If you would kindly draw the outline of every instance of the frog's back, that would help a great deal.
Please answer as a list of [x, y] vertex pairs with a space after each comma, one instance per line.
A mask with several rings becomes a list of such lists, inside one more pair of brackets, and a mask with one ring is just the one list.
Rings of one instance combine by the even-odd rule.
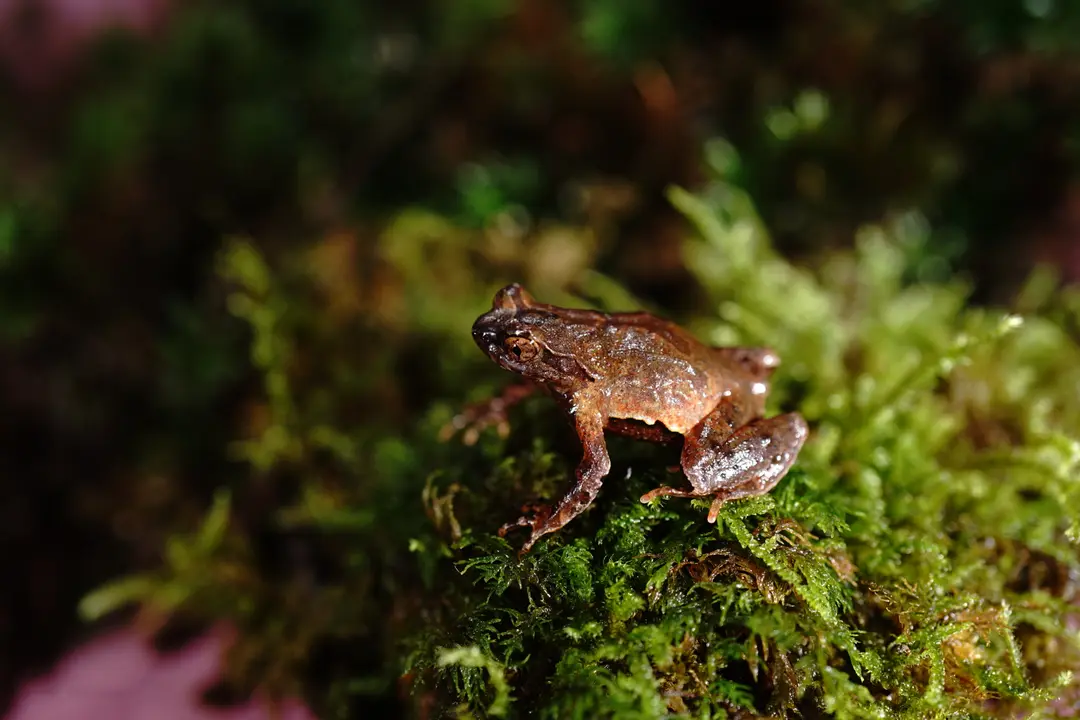
[[650, 425], [659, 422], [674, 432], [685, 433], [714, 408], [723, 390], [724, 379], [719, 373], [712, 350], [675, 324], [645, 313], [623, 313], [606, 315], [597, 312], [591, 322], [571, 324], [570, 329], [577, 337], [577, 345], [582, 351], [581, 361], [596, 379], [596, 389], [603, 393], [607, 413], [612, 417], [640, 421]]

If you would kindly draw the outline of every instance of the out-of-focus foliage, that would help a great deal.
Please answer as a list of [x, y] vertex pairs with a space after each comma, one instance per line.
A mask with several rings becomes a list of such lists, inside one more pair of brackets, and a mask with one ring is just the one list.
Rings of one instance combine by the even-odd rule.
[[[1048, 707], [1069, 688], [1080, 654], [1080, 637], [1067, 625], [1079, 561], [1075, 543], [1080, 421], [1068, 393], [1079, 381], [1080, 348], [1067, 330], [1074, 312], [1037, 278], [1025, 294], [1027, 317], [968, 307], [963, 282], [911, 283], [910, 274], [932, 257], [927, 224], [913, 212], [861, 230], [855, 250], [833, 253], [812, 269], [796, 267], [777, 255], [745, 191], [719, 176], [696, 194], [674, 188], [669, 199], [698, 229], [684, 245], [685, 260], [708, 300], [688, 321], [703, 338], [718, 344], [771, 344], [785, 361], [771, 399], [773, 411], [798, 407], [814, 429], [796, 467], [772, 494], [725, 505], [715, 527], [703, 521], [707, 502], [675, 500], [644, 506], [636, 498], [664, 480], [664, 451], [642, 443], [612, 441], [615, 466], [595, 508], [522, 557], [493, 531], [527, 498], [559, 496], [579, 453], [553, 408], [538, 400], [522, 409], [509, 439], [487, 433], [475, 448], [435, 440], [452, 408], [437, 403], [403, 433], [343, 434], [346, 451], [318, 459], [323, 442], [312, 410], [297, 410], [275, 446], [296, 448], [269, 461], [249, 452], [250, 482], [290, 467], [302, 474], [301, 494], [279, 520], [334, 543], [335, 572], [303, 587], [301, 604], [273, 604], [282, 590], [267, 585], [253, 595], [214, 569], [237, 558], [225, 548], [206, 560], [197, 579], [172, 569], [157, 579], [126, 580], [87, 601], [93, 611], [135, 597], [151, 608], [169, 609], [168, 588], [218, 582], [217, 596], [232, 603], [187, 601], [187, 610], [235, 621], [249, 632], [238, 653], [248, 661], [245, 683], [261, 677], [250, 669], [291, 658], [293, 674], [311, 673], [307, 658], [323, 643], [348, 638], [346, 658], [380, 650], [382, 659], [362, 675], [345, 660], [307, 685], [308, 697], [325, 716], [344, 718], [394, 685], [411, 712], [480, 717], [721, 717], [752, 713], [850, 718], [1001, 716]], [[287, 327], [265, 336], [254, 319], [273, 305], [272, 278], [249, 246], [239, 245], [224, 256], [226, 273], [241, 280], [251, 306], [231, 305], [253, 323], [255, 348], [292, 345]], [[439, 331], [437, 345], [451, 358], [470, 341], [455, 328], [483, 309], [489, 288], [475, 283], [473, 292], [452, 305], [462, 316]], [[476, 351], [453, 364], [453, 377], [488, 377], [497, 371]], [[709, 155], [722, 168], [737, 160], [730, 146], [714, 141]], [[275, 417], [275, 363], [264, 366], [270, 417]], [[297, 633], [290, 642], [272, 631], [283, 621]], [[310, 286], [290, 303], [313, 302]], [[308, 343], [336, 342], [327, 334]]]
[[[664, 309], [713, 338], [762, 338], [787, 350], [777, 406], [806, 408], [822, 430], [807, 462], [788, 484], [828, 494], [827, 470], [841, 468], [837, 489], [870, 492], [851, 468], [900, 410], [872, 412], [883, 385], [842, 389], [861, 376], [900, 382], [938, 358], [970, 358], [934, 388], [957, 432], [874, 448], [882, 494], [853, 497], [885, 514], [890, 456], [948, 444], [932, 461], [961, 477], [967, 465], [1015, 459], [1003, 497], [986, 480], [969, 485], [992, 499], [970, 523], [983, 528], [1011, 502], [1052, 504], [1043, 534], [996, 519], [1014, 543], [993, 545], [1020, 578], [1061, 571], [1047, 559], [1058, 506], [1033, 493], [1062, 493], [1066, 482], [1032, 480], [1071, 452], [1053, 433], [1076, 427], [1070, 408], [1078, 300], [1035, 280], [1020, 297], [1026, 325], [984, 349], [951, 346], [961, 332], [977, 340], [992, 320], [947, 323], [966, 299], [1008, 298], [1039, 253], [1061, 258], [1073, 236], [1080, 123], [1075, 38], [1079, 10], [1062, 1], [857, 3], [843, 0], [743, 3], [582, 0], [428, 0], [412, 3], [193, 0], [175, 4], [162, 28], [142, 38], [112, 34], [44, 91], [0, 80], [0, 448], [10, 479], [0, 496], [8, 571], [28, 586], [0, 604], [0, 626], [13, 654], [0, 660], [0, 698], [29, 664], [42, 664], [73, 633], [76, 599], [109, 577], [142, 570], [150, 577], [111, 597], [153, 597], [158, 606], [235, 619], [254, 649], [234, 663], [238, 678], [280, 686], [309, 680], [313, 700], [342, 708], [362, 697], [387, 697], [402, 627], [420, 617], [433, 629], [480, 591], [468, 584], [433, 601], [408, 585], [414, 571], [434, 588], [446, 582], [450, 559], [481, 551], [442, 549], [416, 510], [423, 497], [437, 525], [465, 538], [514, 513], [523, 493], [559, 488], [577, 451], [538, 406], [508, 443], [472, 450], [432, 445], [432, 429], [461, 401], [485, 395], [503, 380], [468, 341], [467, 327], [498, 285], [516, 279], [549, 301]], [[416, 687], [442, 677], [433, 698], [511, 711], [522, 703], [521, 656], [495, 657], [478, 639], [446, 631], [445, 644], [417, 651]], [[669, 184], [699, 190], [713, 165], [756, 200], [760, 221], [718, 186], [705, 189], [705, 206], [769, 228], [776, 247], [818, 269], [804, 277], [779, 260], [760, 261], [762, 235], [738, 245], [746, 226], [705, 237], [735, 255], [724, 265], [708, 245], [684, 252], [685, 222], [663, 195]], [[232, 487], [228, 528], [217, 545], [187, 540], [219, 487]], [[762, 705], [758, 682], [716, 662], [712, 672], [732, 706]], [[806, 522], [781, 494], [740, 521], [747, 533], [784, 516]], [[641, 624], [632, 572], [611, 596], [631, 634]], [[586, 544], [567, 586], [578, 597], [607, 556]], [[834, 529], [849, 555], [873, 559], [873, 535], [842, 511], [854, 535]], [[642, 485], [657, 456], [629, 444], [618, 449]], [[851, 244], [858, 228], [890, 217], [884, 239], [866, 232], [855, 255], [820, 256]], [[832, 665], [815, 681], [838, 697], [853, 676]], [[786, 316], [767, 292], [779, 278], [799, 291]], [[586, 627], [574, 651], [591, 663], [605, 644]], [[850, 409], [866, 423], [845, 445], [828, 434], [845, 435]], [[1017, 636], [1053, 638], [1051, 630], [1023, 619]], [[595, 515], [607, 518], [620, 488], [613, 480]], [[490, 508], [476, 499], [476, 478], [491, 482]], [[971, 274], [970, 296], [953, 284], [957, 268]], [[741, 556], [770, 567], [734, 535]], [[611, 689], [626, 701], [649, 685]], [[689, 649], [663, 672], [690, 667]], [[730, 137], [741, 157], [707, 138]], [[587, 521], [566, 537], [593, 538]], [[881, 699], [853, 688], [850, 703]], [[967, 580], [990, 595], [997, 580]], [[939, 627], [923, 616], [904, 628]], [[889, 294], [924, 280], [938, 285]], [[878, 285], [854, 277], [873, 269]], [[493, 479], [491, 467], [516, 457]]]

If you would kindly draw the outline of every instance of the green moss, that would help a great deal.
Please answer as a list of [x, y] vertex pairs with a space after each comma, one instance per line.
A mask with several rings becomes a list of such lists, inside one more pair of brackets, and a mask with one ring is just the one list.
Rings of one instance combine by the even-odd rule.
[[[86, 603], [93, 614], [129, 597], [241, 622], [254, 657], [289, 648], [293, 672], [304, 673], [305, 651], [336, 638], [379, 658], [367, 675], [358, 676], [350, 662], [306, 685], [310, 701], [328, 716], [355, 714], [361, 697], [404, 677], [408, 704], [460, 716], [579, 718], [734, 717], [745, 713], [850, 718], [1006, 716], [1047, 706], [1080, 660], [1076, 634], [1066, 627], [1071, 577], [1080, 569], [1076, 551], [1080, 417], [1075, 402], [1080, 352], [1072, 334], [1080, 303], [1036, 278], [1019, 303], [1026, 317], [969, 306], [965, 283], [913, 284], [911, 268], [927, 263], [926, 225], [913, 213], [862, 231], [855, 251], [833, 255], [812, 268], [794, 266], [775, 253], [748, 196], [719, 179], [696, 195], [675, 188], [669, 197], [698, 229], [685, 245], [685, 260], [708, 299], [700, 314], [683, 320], [710, 343], [770, 344], [782, 357], [769, 412], [798, 408], [814, 431], [793, 470], [770, 495], [727, 504], [714, 525], [705, 523], [706, 502], [673, 499], [642, 506], [636, 498], [665, 479], [666, 449], [613, 440], [613, 470], [595, 507], [519, 559], [515, 544], [494, 534], [528, 499], [553, 499], [567, 483], [580, 452], [551, 406], [538, 399], [519, 410], [510, 438], [485, 434], [474, 448], [435, 439], [452, 403], [436, 402], [421, 419], [349, 432], [341, 409], [293, 377], [297, 303], [249, 245], [233, 246], [223, 266], [241, 288], [230, 304], [253, 328], [253, 362], [265, 373], [270, 426], [244, 447], [255, 478], [286, 470], [300, 478], [300, 500], [281, 516], [287, 527], [314, 529], [334, 540], [339, 572], [310, 595], [295, 595], [270, 583], [243, 596], [246, 604], [162, 600], [161, 589], [178, 583], [235, 595], [236, 581], [221, 573], [192, 578], [170, 553], [170, 570], [155, 580], [133, 581]], [[468, 344], [467, 321], [482, 309], [488, 288], [451, 278], [462, 291], [455, 305], [431, 277], [428, 299], [444, 297], [426, 337], [454, 362], [432, 372], [431, 386], [462, 400], [474, 382], [492, 386], [499, 372]], [[225, 543], [195, 543], [206, 569], [243, 557]], [[306, 339], [331, 359], [344, 350], [330, 326]], [[400, 273], [423, 273], [406, 237], [396, 248]], [[619, 287], [593, 276], [600, 297], [625, 297]], [[405, 340], [383, 333], [387, 357]], [[467, 252], [472, 235], [455, 234], [456, 251]], [[292, 631], [270, 633], [291, 612]], [[711, 147], [724, 163], [733, 162], [729, 148]], [[330, 469], [318, 458], [329, 449]]]
[[[479, 539], [497, 525], [466, 527], [454, 550], [461, 568], [486, 570], [452, 581], [459, 599], [430, 627], [415, 635], [412, 668], [425, 674], [428, 687], [480, 712], [488, 695], [450, 690], [424, 657], [463, 633], [504, 664], [519, 706], [549, 717], [723, 716], [743, 708], [785, 714], [822, 710], [837, 717], [923, 717], [1000, 714], [1041, 705], [1060, 671], [1076, 664], [1076, 637], [1064, 629], [1062, 598], [1022, 578], [1032, 553], [1044, 553], [1061, 573], [1077, 566], [1076, 552], [1066, 539], [1076, 498], [1076, 455], [1068, 373], [1039, 371], [1042, 362], [1061, 368], [1078, 360], [1076, 343], [1053, 323], [968, 307], [964, 283], [911, 284], [907, 268], [925, 256], [922, 222], [912, 215], [862, 233], [856, 253], [835, 255], [813, 271], [792, 266], [774, 253], [747, 197], [731, 186], [718, 181], [698, 196], [674, 189], [670, 199], [698, 226], [699, 236], [687, 242], [686, 261], [710, 296], [714, 311], [693, 319], [696, 331], [714, 343], [771, 344], [785, 361], [773, 398], [774, 410], [798, 407], [814, 425], [814, 435], [793, 472], [771, 495], [726, 505], [714, 529], [703, 522], [705, 503], [674, 500], [644, 508], [633, 500], [658, 479], [660, 463], [639, 459], [628, 482], [617, 464], [596, 508], [520, 561], [504, 548]], [[1070, 648], [1051, 660], [1017, 640], [1015, 607], [1025, 607], [1025, 623]], [[514, 495], [487, 485], [491, 493], [471, 498], [489, 518]], [[1020, 436], [988, 443], [987, 424], [1013, 423]], [[531, 488], [525, 473], [509, 485]]]

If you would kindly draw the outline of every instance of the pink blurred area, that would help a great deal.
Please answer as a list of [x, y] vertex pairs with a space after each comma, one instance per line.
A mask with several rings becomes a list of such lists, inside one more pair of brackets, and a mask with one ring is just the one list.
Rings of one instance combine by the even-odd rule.
[[76, 65], [81, 53], [104, 31], [120, 28], [142, 35], [150, 33], [164, 22], [170, 2], [166, 0], [0, 0], [0, 64], [15, 83], [27, 89], [42, 89], [56, 82]]
[[245, 704], [227, 708], [210, 707], [202, 702], [202, 693], [220, 677], [222, 656], [232, 635], [226, 628], [215, 629], [173, 652], [158, 654], [134, 628], [126, 628], [100, 637], [68, 653], [47, 676], [26, 683], [19, 691], [5, 720], [314, 720], [314, 715], [297, 701], [288, 701], [273, 709], [256, 697]]

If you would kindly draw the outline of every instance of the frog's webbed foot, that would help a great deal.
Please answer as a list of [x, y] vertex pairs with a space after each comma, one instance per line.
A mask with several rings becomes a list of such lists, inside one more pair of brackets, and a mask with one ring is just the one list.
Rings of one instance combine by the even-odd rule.
[[498, 396], [468, 406], [440, 429], [439, 437], [441, 441], [446, 441], [459, 432], [463, 432], [462, 442], [467, 445], [476, 444], [481, 432], [490, 427], [494, 427], [501, 437], [506, 437], [510, 431], [508, 410], [535, 392], [536, 386], [530, 382], [507, 386]]
[[709, 523], [714, 523], [723, 504], [729, 501], [766, 494], [786, 475], [808, 435], [808, 428], [804, 419], [795, 412], [771, 418], [753, 420], [731, 432], [723, 433], [723, 421], [704, 419], [686, 438], [682, 458], [683, 469], [692, 486], [691, 490], [660, 487], [642, 496], [641, 501], [646, 503], [660, 496], [692, 497], [714, 497], [707, 519]]

